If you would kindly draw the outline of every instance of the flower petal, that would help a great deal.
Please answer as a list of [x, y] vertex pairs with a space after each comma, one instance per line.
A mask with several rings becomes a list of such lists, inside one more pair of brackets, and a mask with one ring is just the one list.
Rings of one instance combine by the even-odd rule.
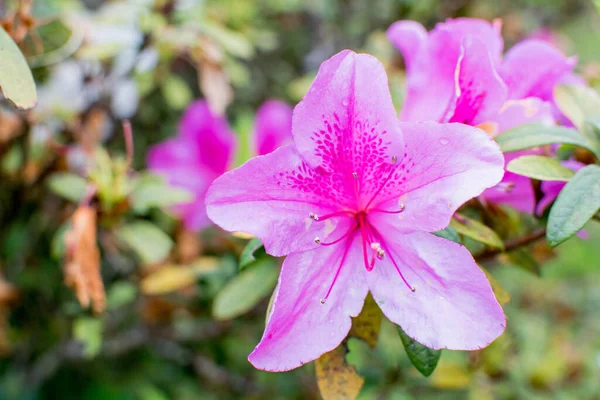
[[[271, 312], [261, 341], [250, 355], [249, 360], [256, 368], [271, 371], [286, 371], [300, 366], [337, 347], [346, 336], [351, 326], [351, 317], [357, 316], [361, 311], [368, 289], [365, 278], [365, 270], [361, 262], [360, 245], [360, 236], [357, 235], [347, 243], [289, 255], [284, 261]], [[344, 262], [330, 294], [324, 304], [320, 302], [327, 293], [342, 260]]]
[[436, 349], [446, 348], [454, 350], [475, 350], [487, 346], [504, 331], [506, 322], [502, 308], [495, 298], [489, 283], [483, 271], [478, 267], [470, 254], [463, 246], [428, 233], [420, 232], [404, 234], [397, 230], [386, 232], [387, 253], [391, 253], [408, 283], [416, 289], [413, 293], [404, 283], [395, 267], [390, 261], [389, 254], [386, 254], [387, 261], [377, 265], [367, 276], [370, 291], [383, 312], [390, 320], [399, 325], [411, 337], [428, 347]]
[[246, 232], [256, 236], [262, 240], [268, 253], [277, 256], [315, 248], [314, 238], [336, 238], [350, 228], [351, 221], [349, 217], [332, 218], [324, 221], [313, 221], [308, 214], [324, 215], [339, 210], [338, 204], [341, 200], [329, 175], [319, 171], [312, 170], [298, 154], [293, 144], [281, 147], [268, 155], [253, 158], [240, 167], [228, 172], [215, 180], [208, 192], [206, 198], [207, 211], [210, 219], [225, 230]]
[[256, 154], [261, 155], [268, 154], [284, 144], [288, 144], [292, 142], [291, 130], [292, 124], [292, 108], [287, 104], [278, 100], [268, 100], [262, 104], [257, 113], [256, 118], [254, 135]]
[[404, 231], [436, 231], [446, 227], [455, 211], [466, 201], [479, 195], [485, 189], [496, 185], [503, 176], [504, 159], [498, 146], [483, 130], [460, 124], [439, 124], [432, 121], [422, 123], [400, 123], [406, 142], [406, 151], [405, 158], [398, 161], [398, 170], [380, 195], [375, 207], [381, 210], [396, 210], [403, 205], [404, 211], [399, 214], [372, 213], [374, 219], [385, 221], [389, 219], [399, 220]]
[[471, 125], [476, 125], [489, 120], [497, 114], [506, 99], [508, 89], [496, 71], [486, 45], [480, 40], [469, 35], [463, 40], [462, 49], [456, 72], [456, 95], [453, 102], [452, 113], [449, 122], [459, 122]]
[[183, 115], [179, 125], [180, 134], [183, 138], [187, 139], [196, 144], [198, 153], [198, 161], [208, 168], [219, 174], [225, 172], [231, 163], [235, 150], [235, 136], [229, 127], [225, 119], [212, 113], [208, 105], [205, 101], [197, 101], [190, 104]]
[[391, 100], [386, 73], [382, 64], [375, 57], [365, 54], [359, 54], [346, 50], [334, 56], [322, 64], [316, 78], [304, 99], [294, 109], [292, 130], [295, 144], [301, 156], [313, 168], [319, 167], [331, 173], [335, 171], [347, 171], [348, 177], [351, 181], [351, 172], [357, 171], [390, 161], [392, 156], [402, 154], [404, 145], [398, 125], [396, 113]]
[[428, 33], [421, 24], [415, 21], [407, 20], [397, 21], [389, 27], [386, 33], [388, 38], [397, 49], [402, 53], [407, 71], [410, 71], [412, 66], [419, 51], [427, 40]]
[[506, 55], [503, 62], [498, 69], [500, 76], [504, 79], [509, 89], [509, 99], [520, 99], [528, 97], [537, 97], [543, 100], [552, 100], [554, 86], [571, 73], [577, 62], [576, 57], [567, 58], [557, 49], [542, 41], [536, 40], [526, 40], [514, 46]]
[[204, 167], [199, 158], [197, 145], [190, 140], [180, 137], [169, 139], [152, 147], [148, 153], [147, 163], [149, 170], [164, 177], [170, 185], [188, 190], [193, 196], [193, 201], [177, 205], [172, 208], [173, 212], [183, 219], [186, 229], [193, 231], [198, 231], [210, 225], [204, 206], [204, 197], [208, 188], [217, 175], [210, 169]]
[[463, 18], [459, 18], [436, 25], [435, 29], [431, 31], [426, 42], [420, 46], [418, 53], [410, 63], [412, 67], [407, 72], [407, 96], [401, 114], [401, 121], [426, 121], [430, 120], [444, 122], [451, 112], [452, 102], [456, 92], [455, 75], [461, 52], [462, 41], [467, 37], [477, 37], [485, 44], [493, 63], [496, 64], [500, 58], [503, 46], [503, 42], [499, 32], [499, 26], [483, 20]]

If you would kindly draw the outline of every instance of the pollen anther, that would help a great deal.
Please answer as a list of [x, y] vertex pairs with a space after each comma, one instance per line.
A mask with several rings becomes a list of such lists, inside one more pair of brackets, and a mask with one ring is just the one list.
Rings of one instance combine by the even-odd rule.
[[319, 219], [318, 215], [315, 214], [311, 212], [309, 214], [309, 218], [314, 219], [312, 220], [318, 221]]
[[315, 243], [317, 244], [321, 244], [321, 241], [319, 237], [315, 237], [314, 240]]

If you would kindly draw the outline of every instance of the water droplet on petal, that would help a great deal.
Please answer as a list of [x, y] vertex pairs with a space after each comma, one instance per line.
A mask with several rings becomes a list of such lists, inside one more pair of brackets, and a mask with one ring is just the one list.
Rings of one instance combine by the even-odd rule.
[[442, 138], [439, 140], [440, 144], [445, 145], [447, 145], [449, 142], [450, 141], [446, 138]]
[[349, 104], [348, 99], [347, 101], [346, 99], [342, 101], [342, 105], [343, 107], [347, 107]]

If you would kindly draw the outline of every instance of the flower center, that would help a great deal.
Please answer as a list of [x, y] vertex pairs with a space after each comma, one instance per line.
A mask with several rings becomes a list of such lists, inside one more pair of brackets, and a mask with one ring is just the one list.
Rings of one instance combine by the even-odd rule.
[[[369, 208], [378, 194], [385, 185], [394, 171], [392, 167], [389, 176], [382, 183], [365, 206], [358, 210], [342, 210], [321, 216], [314, 213], [309, 213], [309, 217], [316, 222], [322, 222], [332, 218], [349, 217], [353, 220], [350, 228], [338, 238], [328, 242], [324, 242], [318, 237], [314, 238], [315, 243], [324, 246], [329, 246], [344, 242], [344, 251], [332, 282], [324, 298], [321, 299], [321, 303], [325, 303], [330, 294], [344, 264], [351, 246], [354, 241], [355, 235], [360, 234], [363, 257], [363, 262], [366, 270], [369, 272], [374, 269], [377, 260], [383, 260], [387, 256], [396, 269], [404, 283], [413, 293], [416, 289], [407, 282], [401, 271], [388, 246], [384, 237], [373, 225], [369, 220], [368, 215], [374, 213], [399, 214], [405, 210], [405, 205], [401, 203], [398, 210], [388, 210], [375, 207]], [[353, 172], [352, 176], [358, 183], [357, 173]], [[357, 183], [356, 188], [357, 192], [361, 189]], [[394, 156], [393, 163], [396, 161]]]

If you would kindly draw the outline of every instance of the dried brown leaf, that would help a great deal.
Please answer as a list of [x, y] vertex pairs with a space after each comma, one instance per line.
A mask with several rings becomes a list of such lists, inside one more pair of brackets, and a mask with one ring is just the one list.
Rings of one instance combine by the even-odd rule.
[[64, 272], [66, 285], [74, 290], [77, 298], [82, 307], [86, 308], [91, 305], [95, 313], [100, 313], [106, 308], [106, 300], [104, 287], [100, 273], [100, 256], [96, 238], [96, 211], [94, 207], [88, 206], [80, 206], [74, 213], [72, 217], [72, 228], [65, 233], [65, 244], [67, 249]]
[[357, 372], [354, 366], [347, 363], [346, 359], [346, 355], [348, 351], [345, 340], [339, 347], [325, 354], [315, 361], [317, 382], [322, 397], [326, 400], [352, 400], [357, 398], [364, 383], [364, 379]]

